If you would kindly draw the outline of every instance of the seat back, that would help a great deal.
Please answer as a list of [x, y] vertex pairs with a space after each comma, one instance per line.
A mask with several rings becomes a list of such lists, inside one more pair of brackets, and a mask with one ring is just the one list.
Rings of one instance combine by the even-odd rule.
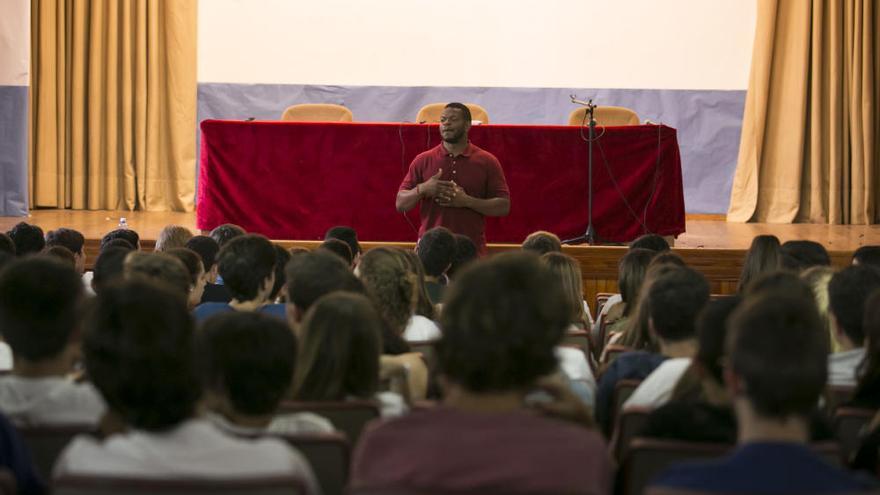
[[54, 465], [61, 452], [76, 435], [92, 433], [96, 426], [88, 424], [69, 424], [71, 425], [41, 426], [23, 426], [17, 428], [31, 453], [33, 462], [39, 474], [45, 479], [49, 479]]
[[839, 443], [841, 454], [844, 460], [849, 461], [856, 452], [860, 444], [860, 438], [863, 428], [870, 423], [877, 411], [869, 409], [865, 409], [844, 407], [840, 407], [834, 412], [833, 423], [836, 437]]
[[436, 348], [437, 340], [424, 340], [422, 341], [415, 341], [409, 342], [410, 351], [420, 353], [430, 373], [433, 373], [437, 368], [437, 353]]
[[312, 434], [286, 434], [278, 435], [295, 448], [308, 460], [324, 495], [344, 495], [348, 478], [350, 458], [350, 445], [344, 433], [334, 432], [336, 433]]
[[313, 122], [353, 122], [353, 116], [352, 111], [342, 105], [330, 104], [297, 104], [289, 107], [285, 110], [281, 118], [282, 121]]
[[595, 312], [596, 316], [600, 315], [606, 302], [607, 302], [609, 298], [615, 295], [614, 293], [604, 292], [599, 292], [596, 294], [595, 305]]
[[[598, 126], [626, 126], [639, 125], [640, 121], [636, 112], [628, 108], [615, 106], [595, 106], [593, 118]], [[569, 114], [569, 125], [575, 126], [588, 125], [589, 123], [585, 121], [586, 106], [576, 109]]]
[[640, 435], [647, 421], [651, 408], [629, 408], [616, 414], [613, 433], [611, 437], [610, 446], [612, 450], [612, 456], [618, 461], [622, 460], [628, 451], [631, 441], [636, 437]]
[[[420, 109], [416, 117], [416, 123], [439, 123], [441, 114], [447, 103], [432, 103], [424, 106]], [[480, 105], [472, 103], [465, 103], [469, 110], [473, 121], [479, 121], [483, 124], [489, 124], [489, 117], [487, 111]]]
[[824, 396], [826, 410], [831, 416], [837, 408], [851, 399], [855, 391], [855, 387], [842, 385], [827, 385]]
[[618, 478], [619, 493], [623, 495], [641, 495], [650, 480], [670, 466], [684, 461], [712, 459], [722, 456], [734, 448], [732, 444], [703, 443], [639, 437], [633, 437], [621, 462]]
[[565, 333], [561, 342], [561, 345], [565, 346], [574, 347], [580, 349], [590, 361], [592, 345], [589, 332], [590, 331], [578, 329], [579, 330], [571, 330]]
[[608, 344], [603, 348], [604, 359], [600, 364], [607, 365], [611, 363], [618, 357], [622, 354], [626, 352], [631, 351], [631, 349], [625, 346], [618, 344]]
[[285, 401], [280, 405], [279, 413], [311, 412], [326, 418], [333, 424], [335, 428], [346, 434], [352, 445], [356, 445], [362, 431], [368, 422], [380, 417], [379, 405], [373, 400], [352, 400], [350, 401], [312, 401], [308, 402], [292, 401]]
[[258, 477], [246, 479], [174, 479], [86, 475], [65, 475], [53, 480], [52, 495], [144, 495], [160, 493], [164, 495], [300, 495], [304, 493], [302, 481], [294, 475], [287, 476]]

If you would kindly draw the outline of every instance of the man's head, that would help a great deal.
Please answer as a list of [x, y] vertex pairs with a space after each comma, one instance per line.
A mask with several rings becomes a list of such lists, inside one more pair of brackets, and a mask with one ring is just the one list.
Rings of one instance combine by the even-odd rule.
[[131, 245], [133, 249], [138, 250], [140, 249], [139, 235], [136, 231], [129, 229], [116, 229], [105, 234], [101, 241], [101, 249], [102, 251], [107, 243], [115, 239], [122, 239], [126, 241]]
[[837, 273], [832, 277], [828, 287], [830, 308], [837, 330], [838, 339], [845, 337], [853, 347], [861, 347], [864, 342], [864, 335], [863, 320], [865, 303], [871, 293], [880, 287], [880, 269], [866, 265], [856, 265], [845, 268]]
[[147, 253], [139, 251], [130, 251], [126, 256], [123, 266], [124, 275], [126, 279], [137, 278], [144, 278], [165, 286], [180, 295], [185, 301], [189, 299], [190, 289], [190, 276], [186, 267], [179, 259], [165, 253]]
[[186, 269], [189, 276], [189, 280], [190, 286], [188, 294], [188, 304], [192, 308], [199, 304], [203, 295], [206, 282], [204, 266], [200, 257], [195, 251], [181, 247], [179, 248], [172, 248], [165, 251], [166, 254], [175, 258], [182, 262]]
[[218, 256], [219, 275], [223, 278], [223, 282], [233, 299], [241, 302], [246, 301], [266, 301], [274, 285], [274, 271], [276, 260], [275, 248], [266, 237], [256, 234], [246, 234], [235, 237], [223, 244]]
[[807, 240], [794, 240], [783, 243], [780, 248], [781, 260], [780, 258], [781, 266], [786, 269], [799, 272], [807, 269], [813, 266], [820, 265], [829, 266], [831, 262], [829, 255], [825, 247], [816, 242]]
[[45, 241], [42, 229], [38, 226], [23, 222], [19, 222], [6, 234], [11, 238], [15, 245], [16, 251], [16, 256], [21, 257], [30, 254], [40, 253], [45, 246]]
[[76, 256], [67, 248], [60, 245], [48, 247], [43, 251], [43, 255], [55, 258], [63, 262], [72, 268], [74, 268], [78, 273], [82, 273], [78, 269]]
[[472, 240], [468, 236], [461, 234], [454, 234], [455, 242], [455, 250], [450, 268], [447, 271], [447, 277], [452, 278], [464, 268], [472, 262], [478, 260], [478, 254], [476, 246]]
[[472, 119], [470, 110], [466, 105], [457, 102], [453, 102], [447, 104], [441, 114], [440, 119], [440, 131], [442, 140], [446, 142], [455, 144], [467, 141], [467, 135], [470, 128]]
[[655, 234], [645, 234], [630, 243], [630, 249], [647, 249], [655, 252], [656, 253], [660, 253], [671, 250], [669, 244], [662, 236]]
[[[725, 373], [725, 380], [732, 396], [749, 404], [754, 414], [767, 419], [782, 420], [795, 416], [805, 417], [816, 408], [827, 379], [828, 336], [824, 331], [814, 303], [802, 297], [768, 291], [746, 300], [731, 316], [726, 347], [730, 365]], [[743, 412], [738, 405], [738, 413]]]
[[359, 258], [362, 254], [362, 249], [357, 238], [357, 233], [352, 227], [344, 226], [335, 226], [328, 230], [325, 235], [325, 240], [332, 239], [338, 239], [348, 244], [352, 254], [354, 264], [356, 265]]
[[871, 265], [880, 268], [880, 246], [861, 246], [853, 253], [852, 260], [852, 265]]
[[695, 338], [696, 334], [695, 322], [698, 315], [709, 300], [710, 292], [709, 284], [702, 274], [690, 268], [685, 267], [675, 269], [655, 280], [650, 286], [648, 295], [650, 302], [650, 324], [654, 333], [660, 340], [668, 343], [681, 341]]
[[331, 238], [326, 240], [316, 249], [325, 251], [340, 257], [347, 265], [352, 266], [354, 262], [354, 258], [350, 246], [342, 240], [334, 238]]
[[423, 266], [427, 276], [436, 278], [442, 276], [451, 265], [455, 252], [456, 242], [454, 236], [451, 231], [444, 227], [436, 227], [427, 231], [419, 240], [416, 250], [418, 256]]
[[439, 366], [444, 376], [453, 384], [473, 393], [517, 392], [527, 390], [536, 379], [552, 372], [557, 366], [554, 350], [569, 323], [569, 307], [561, 286], [547, 267], [543, 266], [537, 256], [524, 253], [512, 253], [495, 257], [487, 261], [477, 263], [462, 272], [448, 294], [448, 299], [440, 318], [443, 335], [437, 346]]
[[54, 359], [66, 351], [78, 336], [83, 289], [80, 277], [73, 268], [58, 260], [45, 256], [36, 256], [11, 262], [0, 275], [0, 327], [4, 339], [12, 349], [16, 360], [21, 359], [32, 363]]
[[185, 247], [187, 241], [193, 237], [192, 231], [182, 226], [176, 225], [166, 225], [160, 232], [155, 244], [155, 251], [160, 252], [164, 252], [170, 249]]
[[222, 224], [211, 231], [209, 236], [217, 242], [221, 249], [227, 242], [236, 237], [247, 234], [244, 229], [234, 224]]
[[550, 232], [542, 231], [537, 231], [528, 235], [521, 247], [523, 250], [535, 252], [537, 254], [542, 255], [551, 252], [562, 252], [562, 247], [561, 242], [558, 236]]
[[85, 321], [85, 337], [83, 345], [86, 372], [110, 408], [132, 428], [151, 431], [168, 431], [193, 415], [201, 395], [201, 387], [194, 362], [193, 343], [193, 323], [184, 299], [165, 287], [143, 279], [136, 279], [110, 284], [97, 297]]
[[85, 269], [85, 263], [86, 257], [83, 249], [84, 243], [84, 236], [79, 232], [75, 230], [67, 228], [59, 228], [48, 232], [45, 237], [46, 247], [62, 246], [68, 249], [74, 255], [76, 263], [76, 268], [79, 273], [83, 273]]
[[134, 250], [125, 247], [111, 246], [102, 250], [95, 260], [93, 268], [93, 277], [91, 282], [92, 288], [96, 294], [101, 292], [110, 282], [122, 278], [124, 273], [124, 261], [128, 254]]
[[201, 235], [190, 238], [185, 247], [194, 251], [201, 257], [206, 274], [207, 281], [215, 284], [218, 273], [217, 264], [217, 256], [220, 248], [218, 243], [212, 238], [208, 236]]
[[293, 256], [285, 269], [287, 280], [288, 319], [296, 325], [315, 301], [326, 294], [336, 291], [343, 291], [359, 293], [364, 293], [363, 284], [355, 276], [350, 269], [338, 256], [327, 252], [316, 251]]

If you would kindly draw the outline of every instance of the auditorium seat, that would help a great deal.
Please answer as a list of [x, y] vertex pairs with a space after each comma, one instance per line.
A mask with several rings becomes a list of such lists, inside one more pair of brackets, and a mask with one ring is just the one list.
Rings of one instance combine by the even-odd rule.
[[596, 294], [595, 305], [595, 314], [597, 318], [601, 313], [605, 304], [611, 296], [617, 295], [615, 293], [603, 292], [599, 292]]
[[825, 408], [829, 415], [833, 416], [835, 410], [840, 406], [848, 402], [852, 397], [856, 387], [844, 385], [827, 385], [824, 396]]
[[52, 495], [144, 495], [160, 493], [164, 495], [298, 495], [305, 493], [300, 478], [293, 476], [258, 477], [247, 479], [163, 479], [157, 478], [90, 475], [65, 475], [53, 480]]
[[[594, 116], [597, 126], [624, 126], [639, 125], [640, 121], [638, 116], [635, 111], [624, 107], [610, 106], [596, 106], [594, 112]], [[589, 123], [585, 121], [586, 106], [576, 109], [569, 114], [569, 125], [574, 126], [588, 125]]]
[[95, 426], [87, 424], [73, 424], [69, 425], [37, 426], [28, 426], [16, 427], [31, 453], [32, 459], [38, 473], [45, 479], [49, 479], [54, 465], [61, 452], [76, 435], [89, 433], [95, 431]]
[[[432, 103], [424, 106], [420, 109], [416, 117], [416, 123], [439, 123], [441, 114], [447, 103]], [[489, 116], [486, 110], [480, 105], [472, 103], [465, 103], [469, 110], [473, 121], [478, 121], [483, 124], [489, 124]]]
[[345, 434], [336, 432], [334, 433], [310, 434], [287, 434], [277, 435], [294, 447], [308, 460], [324, 495], [344, 495], [348, 479], [350, 459], [350, 445]]
[[848, 462], [857, 451], [860, 444], [862, 429], [868, 425], [878, 411], [867, 409], [844, 407], [840, 407], [835, 410], [833, 418], [833, 424], [836, 437], [840, 445], [842, 455], [844, 460]]
[[307, 402], [293, 401], [283, 401], [279, 408], [278, 414], [304, 412], [310, 412], [321, 416], [327, 419], [339, 430], [347, 435], [351, 445], [356, 445], [362, 431], [368, 422], [380, 417], [379, 405], [373, 400], [351, 400], [349, 401], [311, 401]]
[[438, 340], [411, 341], [409, 344], [411, 351], [421, 354], [424, 361], [430, 373], [436, 370], [437, 360], [436, 345]]
[[353, 122], [353, 116], [352, 111], [342, 105], [330, 104], [297, 104], [289, 107], [285, 110], [281, 118], [282, 121], [311, 122]]
[[618, 357], [622, 354], [631, 350], [631, 349], [625, 346], [618, 344], [607, 344], [603, 350], [605, 358], [600, 364], [607, 365], [611, 363]]
[[612, 450], [611, 454], [614, 459], [619, 462], [623, 460], [629, 449], [631, 441], [639, 435], [643, 429], [648, 417], [652, 410], [649, 408], [633, 407], [618, 413], [614, 419], [615, 425], [609, 445]]

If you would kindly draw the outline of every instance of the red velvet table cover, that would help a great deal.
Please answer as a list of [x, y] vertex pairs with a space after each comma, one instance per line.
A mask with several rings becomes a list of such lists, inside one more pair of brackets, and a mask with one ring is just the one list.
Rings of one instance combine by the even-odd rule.
[[[409, 220], [395, 210], [395, 194], [414, 156], [440, 143], [437, 125], [385, 123], [333, 123], [255, 122], [207, 120], [201, 123], [202, 137], [197, 203], [197, 227], [206, 231], [224, 223], [233, 223], [273, 239], [320, 240], [329, 227], [346, 224], [355, 228], [362, 241], [416, 241], [417, 208], [408, 213]], [[587, 226], [587, 145], [578, 126], [483, 125], [471, 127], [470, 140], [500, 159], [510, 189], [512, 207], [508, 217], [487, 219], [486, 230], [489, 243], [520, 243], [531, 231], [549, 230], [564, 239], [583, 235]], [[675, 129], [664, 126], [597, 127], [593, 165], [593, 224], [602, 241], [627, 242], [646, 232], [676, 236], [686, 229], [679, 148]]]

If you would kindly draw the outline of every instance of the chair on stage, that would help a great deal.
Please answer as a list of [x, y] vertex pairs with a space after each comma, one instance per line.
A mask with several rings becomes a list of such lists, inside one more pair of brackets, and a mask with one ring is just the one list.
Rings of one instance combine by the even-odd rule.
[[281, 118], [282, 121], [311, 122], [353, 122], [353, 116], [352, 111], [342, 105], [330, 104], [297, 104], [289, 107], [285, 110]]
[[[416, 117], [416, 123], [439, 123], [441, 114], [447, 103], [433, 103], [424, 106], [420, 109]], [[472, 121], [478, 121], [482, 124], [489, 124], [489, 117], [487, 111], [480, 105], [472, 103], [465, 103], [471, 113]]]
[[380, 417], [379, 405], [373, 400], [351, 400], [349, 401], [285, 401], [280, 404], [278, 414], [303, 412], [310, 412], [326, 418], [333, 424], [335, 428], [347, 435], [351, 445], [356, 445], [362, 431], [368, 422]]
[[226, 479], [208, 479], [202, 478], [176, 479], [149, 477], [133, 477], [90, 475], [63, 475], [53, 481], [51, 493], [55, 495], [116, 495], [120, 494], [137, 495], [144, 495], [160, 493], [166, 495], [298, 495], [306, 493], [301, 478], [291, 475], [268, 476], [262, 477]]
[[[638, 116], [635, 111], [624, 107], [610, 106], [596, 106], [594, 110], [594, 118], [598, 126], [626, 126], [639, 125], [640, 121]], [[576, 109], [570, 113], [568, 124], [572, 126], [585, 126], [589, 124], [585, 119], [586, 107], [582, 107]]]

